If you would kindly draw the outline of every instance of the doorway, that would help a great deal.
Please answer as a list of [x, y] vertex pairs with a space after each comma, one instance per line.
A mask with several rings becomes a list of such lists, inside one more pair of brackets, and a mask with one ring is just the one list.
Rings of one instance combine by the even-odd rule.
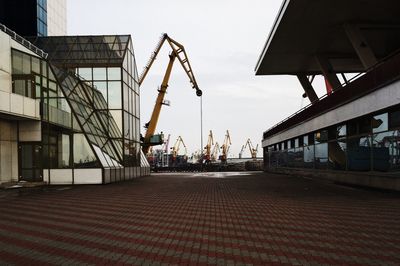
[[19, 143], [19, 181], [38, 182], [43, 181], [42, 170], [42, 148], [41, 143], [33, 142], [25, 142], [23, 143]]

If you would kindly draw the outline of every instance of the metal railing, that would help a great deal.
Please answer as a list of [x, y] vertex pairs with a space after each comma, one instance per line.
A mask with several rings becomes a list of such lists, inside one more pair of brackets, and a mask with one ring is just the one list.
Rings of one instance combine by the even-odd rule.
[[7, 34], [14, 40], [28, 49], [35, 53], [41, 57], [45, 59], [47, 59], [48, 55], [49, 54], [45, 52], [41, 49], [40, 49], [24, 38], [4, 25], [0, 23], [0, 30], [1, 30]]
[[[362, 76], [363, 76], [372, 70], [373, 70], [385, 63], [387, 61], [394, 56], [400, 53], [400, 50], [398, 50], [385, 57], [378, 62], [374, 65], [370, 67], [363, 72], [361, 72], [356, 75], [350, 79], [342, 83], [340, 87], [338, 88], [334, 88], [330, 94], [327, 93], [319, 97], [318, 101], [322, 100], [334, 93], [341, 90], [346, 88], [346, 86]], [[262, 133], [264, 134], [284, 123], [313, 105], [313, 103], [309, 103], [309, 104], [305, 106], [288, 117], [271, 127]], [[264, 135], [263, 138], [264, 140]]]

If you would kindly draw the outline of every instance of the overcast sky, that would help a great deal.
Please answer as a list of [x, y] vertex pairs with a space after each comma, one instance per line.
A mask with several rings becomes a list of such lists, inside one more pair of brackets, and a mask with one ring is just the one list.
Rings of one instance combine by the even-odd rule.
[[[204, 0], [200, 1], [188, 0], [149, 0], [145, 1], [131, 0], [68, 0], [68, 35], [127, 34], [132, 35], [138, 71], [140, 73], [163, 32], [168, 33], [171, 37], [185, 46], [190, 61], [199, 86], [203, 91], [203, 100], [204, 146], [206, 142], [209, 129], [213, 131], [215, 140], [222, 144], [226, 130], [230, 131], [232, 142], [230, 156], [236, 157], [248, 138], [255, 144], [261, 146], [262, 132], [288, 116], [307, 104], [308, 100], [302, 98], [302, 89], [296, 78], [289, 76], [255, 76], [254, 71], [255, 66], [279, 9], [282, 0]], [[166, 98], [171, 101], [171, 106], [162, 108], [157, 130], [171, 135], [171, 146], [180, 134], [184, 140], [190, 153], [200, 148], [200, 102], [180, 65], [176, 62], [172, 73]], [[169, 48], [165, 45], [141, 88], [141, 124], [148, 122], [155, 102], [157, 91], [168, 63]], [[247, 149], [244, 156], [251, 156]], [[261, 147], [258, 156], [262, 156]]]

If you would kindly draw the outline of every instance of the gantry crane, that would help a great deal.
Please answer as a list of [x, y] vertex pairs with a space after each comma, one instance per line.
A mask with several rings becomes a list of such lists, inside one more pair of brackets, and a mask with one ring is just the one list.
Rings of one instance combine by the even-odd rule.
[[175, 160], [178, 154], [180, 149], [180, 145], [182, 144], [185, 150], [184, 154], [186, 157], [187, 153], [187, 149], [185, 144], [181, 136], [179, 136], [176, 141], [173, 147], [172, 148], [172, 153], [171, 151], [172, 159]]
[[172, 51], [169, 56], [169, 62], [161, 85], [158, 91], [158, 95], [156, 101], [150, 120], [145, 126], [147, 128], [145, 136], [143, 140], [143, 151], [146, 155], [150, 146], [162, 144], [163, 142], [162, 136], [154, 135], [159, 117], [162, 105], [165, 104], [164, 97], [168, 88], [168, 84], [172, 69], [175, 59], [178, 59], [182, 66], [185, 72], [189, 78], [192, 88], [196, 90], [196, 95], [200, 97], [202, 93], [198, 86], [186, 53], [184, 46], [171, 38], [165, 33], [163, 33], [156, 47], [144, 69], [142, 73], [139, 78], [139, 87], [142, 84], [163, 45], [166, 41], [172, 49]]
[[258, 147], [258, 143], [255, 149], [251, 142], [250, 138], [249, 138], [246, 143], [246, 146], [244, 147], [249, 147], [249, 148], [251, 155], [252, 159], [254, 159], [254, 161], [257, 157]]
[[214, 146], [214, 142], [212, 130], [210, 130], [208, 137], [207, 145], [204, 148], [204, 159], [206, 163], [210, 162], [211, 158], [211, 148], [213, 144]]
[[226, 162], [228, 155], [229, 149], [231, 144], [231, 140], [230, 135], [228, 130], [227, 129], [223, 145], [221, 146], [222, 154], [220, 157], [221, 161], [222, 162]]
[[163, 151], [161, 152], [168, 153], [168, 150], [170, 138], [170, 134], [168, 134], [167, 140], [163, 142], [163, 145], [161, 149]]
[[216, 142], [213, 148], [211, 155], [211, 161], [215, 162], [217, 160], [220, 147], [218, 143], [219, 142]]

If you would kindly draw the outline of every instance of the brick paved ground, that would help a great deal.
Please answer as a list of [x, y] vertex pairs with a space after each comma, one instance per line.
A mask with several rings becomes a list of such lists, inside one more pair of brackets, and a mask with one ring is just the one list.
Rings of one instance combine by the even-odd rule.
[[130, 182], [101, 186], [81, 186], [70, 189], [53, 187], [45, 190], [19, 191], [0, 191], [0, 264], [70, 264], [74, 265], [83, 264], [163, 264], [200, 265], [213, 264], [266, 265], [281, 264], [304, 265], [400, 265], [400, 194], [363, 190], [281, 175], [259, 173], [248, 176], [217, 178], [208, 178], [197, 175], [187, 176], [179, 174], [156, 175]]

